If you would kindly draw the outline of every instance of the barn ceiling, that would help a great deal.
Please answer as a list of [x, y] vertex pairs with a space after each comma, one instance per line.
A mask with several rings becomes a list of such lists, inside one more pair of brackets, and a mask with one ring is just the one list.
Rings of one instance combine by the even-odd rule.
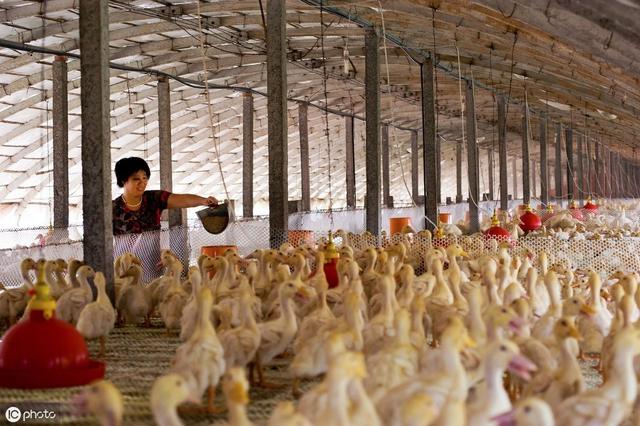
[[[455, 144], [462, 139], [464, 87], [459, 78], [474, 79], [479, 146], [497, 150], [496, 95], [510, 98], [508, 113], [509, 157], [520, 155], [523, 108], [528, 106], [534, 164], [537, 160], [540, 116], [549, 118], [549, 157], [553, 160], [555, 123], [571, 127], [593, 145], [601, 144], [635, 160], [636, 136], [639, 132], [640, 87], [637, 70], [640, 59], [640, 3], [632, 0], [603, 1], [535, 0], [460, 0], [328, 1], [312, 0], [287, 0], [287, 20], [289, 123], [289, 199], [300, 199], [300, 164], [297, 121], [299, 101], [310, 102], [309, 117], [312, 208], [345, 206], [344, 159], [345, 121], [344, 114], [356, 114], [356, 165], [358, 201], [364, 203], [364, 27], [373, 24], [383, 28], [387, 40], [381, 47], [382, 120], [390, 125], [392, 192], [398, 202], [410, 202], [410, 129], [420, 129], [420, 68], [418, 62], [433, 52], [436, 59], [438, 130], [442, 143], [443, 197], [455, 195]], [[218, 166], [220, 161], [231, 199], [242, 200], [242, 92], [245, 88], [255, 91], [254, 183], [257, 212], [265, 213], [268, 189], [266, 92], [266, 53], [263, 15], [267, 0], [185, 1], [110, 1], [111, 119], [112, 162], [129, 155], [143, 156], [152, 163], [152, 186], [158, 187], [158, 117], [156, 85], [159, 73], [170, 76], [174, 171], [174, 191], [223, 195]], [[0, 3], [0, 203], [23, 212], [36, 205], [50, 205], [52, 197], [52, 53], [67, 54], [69, 74], [69, 162], [71, 205], [79, 209], [81, 201], [79, 13], [77, 0], [58, 0], [39, 2], [6, 0]], [[213, 129], [210, 125], [202, 83], [205, 78], [212, 87]], [[488, 177], [484, 153], [481, 192], [488, 192]]]

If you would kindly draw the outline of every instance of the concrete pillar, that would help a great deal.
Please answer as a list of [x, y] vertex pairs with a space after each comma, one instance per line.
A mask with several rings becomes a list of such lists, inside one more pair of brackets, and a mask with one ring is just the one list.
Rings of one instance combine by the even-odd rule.
[[561, 142], [562, 136], [562, 128], [560, 123], [556, 123], [555, 148], [555, 191], [556, 199], [558, 200], [562, 199], [563, 194], [562, 183], [562, 166], [561, 168], [562, 152]]
[[495, 196], [494, 191], [495, 186], [494, 183], [495, 176], [494, 175], [494, 152], [492, 147], [487, 150], [489, 173], [488, 177], [489, 183], [489, 200], [493, 201]]
[[436, 202], [438, 205], [442, 202], [441, 199], [441, 139], [436, 133]]
[[573, 133], [571, 128], [566, 128], [565, 131], [566, 156], [567, 158], [567, 193], [568, 199], [574, 199], [574, 188], [575, 184], [574, 165], [575, 165], [573, 155]]
[[389, 129], [388, 125], [382, 125], [381, 145], [382, 155], [382, 173], [383, 195], [383, 202], [386, 207], [393, 207], [393, 203], [390, 196], [390, 179], [389, 164], [390, 160], [389, 147]]
[[498, 120], [498, 132], [499, 154], [499, 174], [500, 196], [500, 208], [505, 212], [508, 208], [508, 200], [507, 157], [506, 134], [506, 103], [503, 95], [499, 95], [497, 100]]
[[593, 171], [593, 163], [591, 147], [591, 142], [587, 136], [585, 142], [587, 162], [587, 187], [586, 191], [588, 196], [592, 196], [594, 194]]
[[583, 194], [586, 192], [585, 183], [584, 173], [584, 169], [583, 144], [583, 136], [579, 134], [577, 136], [577, 164], [578, 186], [577, 199], [581, 201], [581, 205], [583, 204], [582, 201], [585, 198]]
[[418, 145], [418, 136], [417, 131], [411, 131], [411, 171], [412, 181], [411, 179], [412, 187], [412, 197], [416, 205], [420, 204], [419, 203], [419, 168]]
[[377, 28], [367, 28], [365, 32], [365, 88], [366, 136], [365, 144], [366, 158], [366, 200], [365, 204], [366, 212], [366, 229], [375, 235], [379, 235], [381, 223], [380, 176], [380, 159], [381, 155], [380, 138], [380, 107], [379, 68], [379, 42], [380, 36]]
[[526, 105], [523, 106], [522, 129], [523, 133], [522, 138], [522, 170], [523, 202], [526, 204], [530, 203], [531, 194], [530, 181], [530, 166], [529, 143], [528, 114], [528, 110]]
[[462, 148], [463, 141], [461, 140], [456, 142], [456, 203], [460, 203], [463, 201], [462, 188], [462, 152], [463, 146]]
[[433, 230], [434, 224], [438, 224], [437, 177], [436, 130], [435, 101], [436, 94], [434, 82], [435, 64], [431, 55], [421, 64], [422, 110], [423, 152], [424, 185], [425, 197], [425, 229]]
[[479, 215], [478, 204], [481, 200], [479, 194], [479, 175], [477, 154], [475, 106], [473, 84], [473, 80], [467, 80], [465, 98], [467, 150], [467, 165], [468, 173], [469, 195], [470, 232], [475, 234], [479, 229]]
[[[160, 78], [157, 83], [158, 103], [158, 124], [159, 146], [160, 178], [160, 189], [167, 191], [172, 192], [172, 147], [171, 124], [171, 111], [170, 88], [167, 78]], [[186, 209], [170, 209], [163, 213], [165, 221], [168, 217], [170, 232], [170, 248], [181, 260], [183, 264], [183, 275], [187, 276], [190, 257], [190, 248], [188, 238], [188, 233], [186, 227]]]
[[268, 123], [269, 189], [269, 206], [270, 244], [271, 248], [277, 248], [287, 239], [288, 223], [288, 142], [287, 100], [286, 35], [286, 0], [270, 0], [267, 4], [267, 67]]
[[301, 190], [302, 194], [301, 198], [302, 202], [302, 209], [305, 211], [311, 211], [310, 200], [310, 175], [309, 152], [308, 123], [308, 112], [306, 103], [298, 103], [298, 116], [299, 134], [300, 150], [301, 172]]
[[355, 166], [354, 143], [354, 116], [345, 116], [346, 140], [346, 191], [347, 207], [354, 209], [356, 206], [356, 189]]
[[546, 116], [542, 116], [539, 125], [540, 135], [539, 147], [540, 151], [540, 177], [541, 187], [540, 196], [542, 203], [546, 206], [548, 203], [548, 194], [549, 182], [548, 161], [547, 138], [547, 126], [548, 124]]
[[62, 56], [56, 56], [52, 64], [53, 94], [53, 178], [54, 198], [53, 202], [54, 212], [53, 224], [55, 228], [61, 228], [66, 232], [69, 225], [69, 200], [68, 153], [68, 99], [67, 95], [68, 75], [66, 58]]
[[513, 199], [515, 200], [519, 198], [518, 188], [517, 169], [517, 159], [515, 156], [512, 160], [512, 167], [513, 187]]
[[253, 165], [254, 159], [253, 149], [254, 135], [254, 122], [253, 115], [254, 105], [252, 92], [244, 92], [243, 97], [243, 179], [242, 183], [243, 193], [243, 217], [250, 218], [254, 216], [253, 207], [254, 207], [253, 188], [253, 181], [254, 169]]
[[595, 184], [594, 193], [599, 197], [603, 196], [602, 189], [603, 187], [601, 178], [602, 166], [602, 157], [601, 153], [600, 144], [596, 141], [594, 141], [594, 154], [595, 158], [594, 165], [594, 180]]
[[531, 165], [531, 174], [530, 172], [531, 180], [531, 186], [532, 184], [531, 191], [532, 197], [534, 198], [538, 195], [537, 188], [537, 177], [536, 162], [532, 162]]
[[81, 142], [83, 197], [83, 220], [84, 232], [83, 241], [84, 261], [96, 270], [104, 273], [107, 285], [107, 293], [113, 304], [115, 300], [115, 290], [113, 276], [113, 229], [111, 188], [112, 176], [110, 150], [109, 70], [108, 66], [109, 56], [109, 13], [107, 0], [85, 0], [80, 3], [80, 49], [82, 53], [81, 70], [81, 103], [82, 131]]

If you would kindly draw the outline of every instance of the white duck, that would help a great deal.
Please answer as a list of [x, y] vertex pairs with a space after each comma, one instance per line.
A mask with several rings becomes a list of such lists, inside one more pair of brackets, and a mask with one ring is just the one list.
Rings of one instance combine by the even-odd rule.
[[207, 288], [202, 288], [198, 295], [198, 317], [196, 327], [190, 338], [177, 348], [172, 370], [193, 377], [191, 382], [195, 389], [196, 395], [201, 396], [206, 389], [208, 392], [207, 411], [213, 413], [220, 412], [219, 408], [214, 406], [216, 387], [225, 369], [224, 351], [214, 328], [209, 319], [213, 300], [212, 292]]
[[137, 324], [141, 318], [145, 320], [146, 325], [150, 325], [149, 317], [151, 302], [151, 296], [142, 285], [140, 281], [142, 274], [142, 268], [136, 264], [132, 264], [125, 275], [132, 277], [132, 280], [126, 283], [120, 292], [119, 297], [116, 301], [116, 306], [118, 314], [119, 324], [130, 323]]
[[246, 407], [249, 401], [248, 391], [249, 387], [246, 377], [244, 368], [234, 367], [228, 370], [223, 379], [222, 387], [228, 410], [228, 426], [251, 426], [254, 424], [247, 418]]
[[158, 306], [158, 310], [168, 333], [172, 330], [179, 329], [181, 328], [181, 320], [183, 312], [188, 300], [188, 295], [181, 284], [179, 279], [179, 275], [172, 277], [171, 282]]
[[559, 425], [574, 426], [601, 425], [618, 425], [630, 414], [637, 395], [637, 380], [634, 373], [633, 364], [633, 358], [640, 353], [640, 332], [634, 328], [622, 329], [616, 336], [613, 348], [613, 356], [611, 360], [611, 369], [608, 379], [600, 388], [588, 390], [564, 401], [558, 408], [556, 412], [556, 420]]
[[185, 342], [192, 334], [196, 324], [197, 316], [197, 295], [200, 291], [202, 279], [200, 269], [195, 266], [190, 266], [188, 274], [188, 278], [191, 283], [191, 294], [183, 310], [180, 320], [181, 329], [180, 334], [180, 339]]
[[20, 271], [23, 281], [20, 286], [13, 288], [4, 288], [0, 295], [0, 319], [6, 319], [10, 325], [15, 324], [18, 318], [25, 310], [30, 298], [29, 292], [33, 289], [34, 283], [28, 272], [32, 270], [36, 271], [36, 262], [31, 258], [26, 258], [21, 261], [20, 267]]
[[91, 414], [95, 416], [101, 426], [121, 426], [124, 409], [123, 399], [121, 394], [117, 387], [110, 382], [105, 380], [101, 380], [96, 382], [91, 383], [88, 388], [77, 394], [72, 398], [71, 403], [75, 415], [84, 416], [82, 415]]
[[514, 409], [499, 415], [491, 419], [496, 426], [553, 426], [555, 425], [553, 412], [547, 403], [537, 398], [532, 397], [521, 400]]
[[198, 403], [200, 399], [190, 384], [189, 379], [183, 375], [178, 373], [170, 373], [156, 379], [153, 384], [150, 393], [150, 403], [151, 409], [155, 422], [158, 426], [182, 426], [183, 424], [177, 413], [177, 407], [184, 402]]
[[93, 296], [91, 288], [88, 281], [89, 277], [94, 278], [96, 273], [89, 265], [82, 265], [77, 272], [77, 276], [81, 286], [72, 289], [63, 294], [58, 300], [56, 304], [56, 317], [72, 324], [76, 324], [83, 309], [88, 304], [93, 300]]
[[106, 337], [114, 328], [116, 318], [116, 314], [111, 302], [106, 293], [105, 288], [106, 284], [103, 272], [96, 272], [94, 280], [97, 290], [97, 297], [96, 301], [86, 305], [80, 313], [76, 327], [82, 336], [86, 339], [100, 338], [100, 357], [104, 356]]
[[259, 382], [262, 387], [269, 387], [270, 385], [265, 382], [262, 367], [268, 363], [276, 356], [284, 352], [294, 339], [298, 329], [297, 321], [294, 313], [291, 299], [296, 295], [305, 298], [309, 296], [308, 290], [297, 281], [290, 280], [283, 282], [279, 289], [280, 309], [280, 315], [277, 319], [262, 323], [258, 325], [261, 336], [261, 340], [259, 348], [256, 354], [256, 367], [258, 371]]
[[220, 332], [219, 339], [224, 349], [226, 368], [237, 367], [246, 367], [254, 358], [261, 341], [261, 336], [260, 331], [256, 323], [251, 306], [253, 296], [248, 283], [245, 277], [240, 277], [240, 314], [241, 322], [238, 327]]
[[291, 401], [281, 401], [274, 409], [266, 426], [312, 426], [312, 425], [307, 418], [297, 412], [295, 407]]
[[590, 290], [589, 305], [594, 311], [593, 315], [581, 317], [578, 323], [579, 331], [583, 338], [580, 342], [580, 348], [585, 353], [600, 353], [604, 338], [609, 333], [613, 316], [602, 301], [600, 293], [602, 285], [600, 276], [595, 271], [589, 271], [589, 286]]

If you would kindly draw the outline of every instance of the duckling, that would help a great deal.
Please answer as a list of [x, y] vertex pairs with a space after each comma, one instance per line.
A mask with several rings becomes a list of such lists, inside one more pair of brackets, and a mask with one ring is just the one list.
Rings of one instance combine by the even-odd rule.
[[557, 424], [570, 426], [603, 425], [618, 425], [630, 414], [637, 395], [637, 383], [633, 368], [633, 358], [640, 353], [640, 331], [631, 328], [622, 330], [616, 335], [613, 347], [613, 356], [611, 360], [611, 370], [606, 382], [599, 388], [589, 390], [567, 399], [561, 403], [555, 413]]
[[388, 388], [392, 387], [401, 383], [416, 373], [418, 365], [418, 350], [411, 344], [410, 335], [410, 329], [411, 325], [409, 312], [402, 308], [397, 314], [395, 318], [395, 336], [388, 346], [382, 348], [374, 354], [367, 357], [367, 369], [370, 371], [376, 371], [376, 375], [370, 375], [365, 379], [363, 383], [367, 392], [373, 401], [376, 401], [382, 397]]
[[554, 328], [554, 335], [560, 348], [560, 359], [556, 370], [547, 388], [544, 392], [544, 400], [553, 407], [557, 407], [561, 402], [570, 397], [583, 392], [586, 388], [585, 382], [579, 365], [576, 358], [577, 354], [576, 345], [572, 340], [581, 338], [576, 327], [574, 317], [562, 317], [556, 324]]
[[513, 342], [506, 340], [497, 340], [490, 345], [484, 367], [484, 382], [477, 385], [474, 391], [474, 395], [467, 404], [467, 417], [469, 426], [482, 425], [487, 424], [491, 418], [511, 409], [511, 403], [502, 383], [503, 374], [506, 369], [526, 380], [530, 379], [530, 373], [536, 370], [535, 364], [520, 354], [518, 347]]
[[89, 265], [83, 265], [78, 269], [77, 276], [80, 283], [80, 287], [69, 290], [60, 297], [56, 304], [56, 317], [75, 325], [79, 318], [80, 314], [86, 305], [92, 302], [93, 296], [91, 288], [88, 281], [89, 277], [94, 278], [96, 273]]
[[590, 271], [589, 276], [589, 282], [590, 292], [589, 305], [594, 311], [592, 315], [581, 317], [578, 323], [579, 330], [584, 339], [580, 341], [580, 347], [583, 353], [600, 353], [602, 348], [604, 337], [609, 334], [612, 320], [612, 315], [603, 304], [600, 294], [602, 283], [599, 275], [595, 271]]
[[240, 277], [241, 282], [240, 287], [240, 312], [241, 322], [238, 327], [219, 332], [220, 343], [224, 349], [226, 368], [235, 367], [245, 368], [254, 358], [260, 344], [261, 338], [260, 330], [257, 325], [251, 307], [252, 295], [246, 277]]
[[395, 283], [390, 275], [381, 275], [379, 279], [379, 285], [382, 291], [383, 303], [381, 311], [370, 320], [363, 330], [364, 344], [364, 349], [366, 353], [375, 353], [384, 343], [384, 338], [394, 336], [395, 331], [393, 326], [394, 322], [395, 311], [393, 306], [395, 298]]
[[319, 329], [329, 323], [335, 320], [335, 315], [329, 307], [327, 301], [328, 281], [324, 279], [316, 282], [316, 287], [318, 298], [318, 308], [304, 317], [301, 323], [296, 337], [294, 341], [294, 352], [298, 352], [305, 343], [316, 334]]
[[308, 419], [302, 415], [296, 412], [295, 407], [291, 401], [280, 401], [275, 407], [267, 424], [267, 426], [312, 426]]
[[116, 318], [116, 314], [111, 302], [106, 293], [105, 286], [106, 286], [104, 274], [96, 271], [94, 280], [97, 290], [97, 297], [96, 301], [86, 305], [80, 313], [76, 326], [77, 329], [85, 339], [90, 339], [99, 338], [100, 342], [100, 357], [104, 356], [106, 337], [114, 328]]
[[530, 397], [518, 402], [515, 408], [507, 412], [494, 417], [491, 420], [498, 426], [554, 426], [554, 416], [552, 411], [548, 404], [538, 398]]
[[117, 387], [110, 382], [105, 380], [100, 380], [90, 384], [88, 388], [77, 394], [72, 398], [71, 403], [73, 409], [74, 415], [83, 416], [87, 414], [91, 414], [95, 416], [101, 426], [121, 426], [124, 409], [123, 399], [121, 394]]
[[256, 366], [261, 387], [274, 387], [264, 380], [262, 366], [267, 364], [276, 356], [284, 352], [295, 337], [298, 327], [291, 299], [297, 294], [304, 298], [308, 297], [309, 294], [305, 286], [300, 285], [297, 281], [290, 280], [285, 282], [280, 286], [279, 295], [281, 310], [281, 315], [277, 319], [259, 324], [258, 326], [261, 334], [261, 340], [259, 348], [256, 354]]
[[131, 323], [137, 323], [139, 319], [144, 318], [146, 326], [150, 326], [149, 314], [150, 316], [151, 296], [145, 289], [140, 282], [142, 274], [142, 268], [136, 264], [132, 264], [125, 275], [133, 278], [131, 281], [126, 283], [120, 292], [119, 298], [115, 301], [118, 314], [118, 324]]
[[299, 405], [299, 411], [316, 426], [351, 425], [381, 426], [381, 423], [375, 408], [370, 400], [362, 389], [361, 380], [367, 375], [363, 354], [354, 352], [346, 352], [335, 355], [332, 360], [327, 374], [324, 381], [305, 394], [301, 399]]
[[227, 424], [230, 426], [251, 426], [254, 424], [247, 418], [246, 407], [249, 401], [248, 391], [249, 385], [246, 378], [244, 369], [239, 367], [233, 367], [227, 371], [223, 380], [222, 387], [225, 397], [227, 405], [229, 420]]
[[150, 393], [150, 404], [152, 413], [155, 421], [158, 426], [182, 426], [183, 424], [177, 413], [177, 407], [184, 402], [198, 403], [200, 398], [189, 383], [188, 378], [181, 374], [177, 373], [169, 373], [158, 378], [154, 381]]
[[184, 306], [180, 320], [180, 340], [185, 341], [192, 335], [195, 328], [197, 317], [197, 295], [200, 291], [202, 279], [200, 269], [195, 266], [190, 266], [188, 274], [188, 278], [191, 283], [191, 294], [188, 299], [186, 305]]
[[4, 319], [8, 321], [9, 325], [15, 324], [26, 308], [30, 298], [29, 292], [33, 289], [34, 283], [28, 272], [32, 270], [36, 271], [36, 262], [31, 258], [24, 258], [20, 264], [20, 271], [23, 281], [20, 286], [12, 288], [5, 288], [0, 294], [0, 319]]
[[188, 300], [188, 296], [181, 284], [178, 276], [173, 276], [171, 280], [171, 284], [168, 286], [163, 298], [158, 305], [158, 310], [165, 326], [168, 335], [170, 331], [181, 328], [181, 320], [184, 308], [186, 305]]
[[195, 330], [188, 340], [177, 348], [172, 369], [185, 375], [189, 375], [193, 378], [191, 382], [194, 387], [198, 396], [202, 395], [204, 391], [208, 390], [207, 412], [216, 413], [221, 410], [214, 406], [216, 387], [226, 367], [223, 348], [215, 330], [209, 319], [213, 300], [212, 292], [207, 288], [202, 288], [198, 294], [198, 316]]

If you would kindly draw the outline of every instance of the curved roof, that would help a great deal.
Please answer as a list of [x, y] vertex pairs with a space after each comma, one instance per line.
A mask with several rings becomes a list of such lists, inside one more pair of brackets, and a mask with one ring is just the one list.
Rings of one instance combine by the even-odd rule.
[[[509, 156], [520, 154], [523, 103], [529, 105], [532, 141], [537, 141], [540, 113], [548, 117], [622, 153], [634, 159], [640, 89], [638, 77], [640, 5], [631, 0], [576, 2], [553, 1], [465, 0], [324, 1], [308, 0], [287, 2], [287, 21], [289, 121], [289, 199], [300, 199], [300, 168], [296, 100], [308, 101], [312, 208], [328, 208], [329, 188], [333, 207], [345, 205], [344, 163], [345, 117], [322, 111], [323, 107], [364, 118], [364, 28], [367, 24], [383, 25], [387, 38], [381, 58], [382, 120], [390, 125], [392, 192], [398, 202], [409, 202], [410, 174], [410, 129], [420, 129], [420, 70], [417, 61], [434, 50], [438, 62], [437, 83], [438, 132], [442, 138], [443, 197], [455, 195], [455, 144], [462, 136], [460, 75], [475, 80], [478, 141], [481, 147], [497, 148], [495, 93], [511, 98], [508, 114]], [[170, 75], [173, 145], [174, 191], [223, 195], [216, 161], [221, 162], [231, 199], [242, 200], [242, 92], [234, 89], [211, 89], [214, 129], [209, 128], [206, 99], [199, 83], [206, 77], [211, 85], [247, 88], [266, 94], [266, 51], [260, 0], [188, 1], [110, 0], [111, 104], [112, 161], [135, 154], [148, 159], [153, 172], [150, 186], [158, 186], [157, 71]], [[27, 52], [6, 47], [0, 49], [0, 211], [36, 213], [8, 225], [47, 223], [52, 196], [51, 109], [53, 55]], [[0, 46], [29, 45], [61, 53], [79, 54], [79, 3], [75, 0], [37, 2], [6, 0], [0, 4]], [[80, 163], [80, 60], [69, 56], [69, 164], [72, 219], [79, 218], [82, 189]], [[255, 94], [254, 184], [256, 213], [266, 213], [268, 189], [266, 97]], [[364, 204], [364, 124], [356, 119], [356, 166], [358, 203]], [[488, 178], [484, 169], [480, 192], [488, 192]], [[537, 145], [531, 145], [532, 159], [537, 158]], [[214, 142], [219, 144], [220, 158], [215, 155]], [[121, 70], [117, 65], [141, 71]]]

